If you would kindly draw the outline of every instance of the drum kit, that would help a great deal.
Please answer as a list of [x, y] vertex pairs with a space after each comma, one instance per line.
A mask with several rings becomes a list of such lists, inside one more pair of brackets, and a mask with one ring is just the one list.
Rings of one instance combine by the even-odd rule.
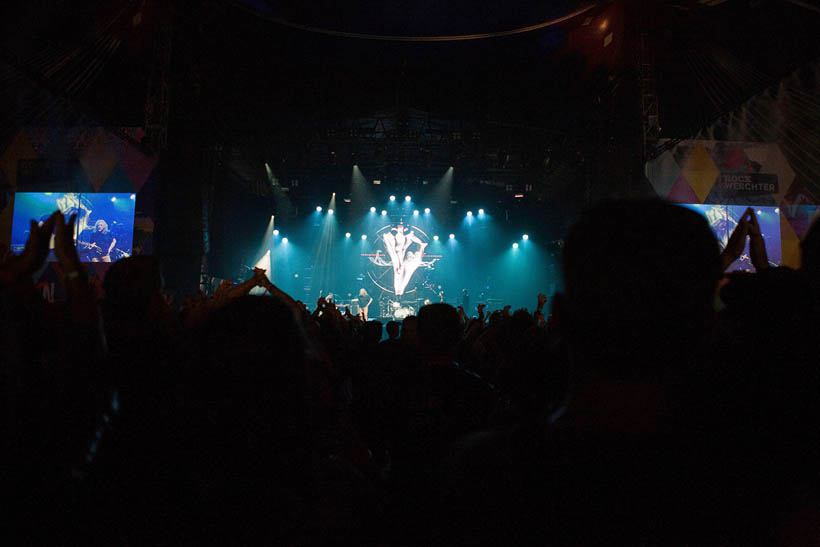
[[408, 304], [404, 304], [399, 301], [394, 301], [390, 300], [389, 303], [389, 310], [388, 316], [392, 316], [395, 320], [402, 320], [407, 317], [416, 313], [414, 307]]

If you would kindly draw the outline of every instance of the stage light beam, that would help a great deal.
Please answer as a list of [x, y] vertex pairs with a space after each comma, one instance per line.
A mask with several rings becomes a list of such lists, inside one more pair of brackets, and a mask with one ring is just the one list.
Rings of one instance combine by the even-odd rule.
[[514, 249], [518, 249], [519, 245], [517, 242], [515, 244], [514, 242], [512, 246], [513, 248]]
[[414, 216], [418, 216], [419, 214], [419, 210], [414, 210], [413, 213]]
[[373, 206], [370, 207], [370, 212], [373, 213], [375, 213], [376, 212], [376, 208]]
[[285, 244], [287, 244], [289, 240], [288, 239], [287, 237], [283, 237], [282, 239], [282, 243]]
[[406, 202], [410, 202], [412, 200], [411, 196], [407, 195], [406, 197], [405, 195], [405, 200]]
[[472, 211], [467, 211], [466, 215], [469, 217], [472, 217], [473, 215]]
[[433, 239], [435, 240], [433, 241], [437, 241], [439, 240], [439, 236], [438, 235], [434, 235]]
[[396, 200], [396, 196], [391, 194], [389, 198], [391, 202], [394, 202]]
[[328, 209], [328, 213], [329, 215], [333, 215], [334, 214], [334, 210], [332, 209]]
[[523, 234], [522, 237], [523, 240], [525, 241], [529, 239], [529, 238], [528, 234]]
[[430, 214], [431, 211], [430, 208], [425, 208], [424, 210], [425, 214]]
[[482, 208], [481, 207], [478, 211], [478, 213], [480, 216], [485, 214], [485, 210]]
[[279, 234], [279, 230], [278, 229], [274, 229], [273, 231], [273, 235], [276, 236], [280, 235]]
[[449, 233], [449, 239], [451, 240], [455, 239], [455, 235], [451, 233], [450, 235]]
[[316, 210], [317, 212], [321, 212], [322, 211], [322, 207], [320, 206], [316, 206]]
[[366, 240], [367, 239], [367, 235], [366, 234], [362, 234], [361, 238], [362, 240]]
[[382, 216], [386, 216], [387, 215], [387, 211], [386, 210], [382, 210], [381, 213]]
[[350, 238], [351, 237], [351, 233], [349, 232], [348, 231], [345, 235], [346, 238]]

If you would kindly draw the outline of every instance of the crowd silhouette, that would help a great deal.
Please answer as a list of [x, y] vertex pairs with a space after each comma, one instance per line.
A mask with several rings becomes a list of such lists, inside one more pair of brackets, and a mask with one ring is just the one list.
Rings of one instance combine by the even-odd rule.
[[[71, 238], [75, 220], [56, 213], [42, 224], [32, 222], [30, 238], [21, 256], [4, 254], [0, 272], [3, 431], [0, 533], [33, 544], [366, 544], [389, 545], [541, 544], [556, 545], [806, 545], [820, 539], [820, 223], [815, 222], [801, 244], [802, 268], [770, 267], [754, 211], [746, 212], [723, 250], [699, 214], [656, 199], [604, 202], [582, 215], [565, 240], [562, 294], [533, 296], [534, 311], [505, 309], [476, 315], [443, 303], [425, 305], [416, 315], [388, 324], [386, 341], [379, 321], [365, 321], [321, 298], [312, 310], [272, 285], [261, 269], [242, 284], [222, 283], [213, 296], [174, 302], [164, 294], [160, 263], [150, 255], [125, 258], [111, 265], [100, 288], [87, 279]], [[51, 235], [68, 299], [51, 305], [43, 301], [32, 283], [45, 264]], [[755, 272], [723, 273], [741, 255], [747, 242]], [[267, 289], [266, 296], [249, 296], [255, 286]]]

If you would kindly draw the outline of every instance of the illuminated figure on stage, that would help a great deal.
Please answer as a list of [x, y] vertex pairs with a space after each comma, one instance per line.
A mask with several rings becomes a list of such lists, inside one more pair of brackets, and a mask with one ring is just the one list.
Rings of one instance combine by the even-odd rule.
[[[386, 262], [378, 251], [371, 261], [375, 264], [381, 266], [391, 266], [394, 273], [393, 283], [396, 296], [403, 295], [407, 286], [416, 270], [420, 267], [430, 265], [434, 262], [425, 262], [423, 258], [427, 243], [422, 242], [415, 234], [413, 229], [406, 233], [406, 228], [401, 224], [386, 232], [382, 236], [386, 251], [391, 261]], [[411, 250], [410, 247], [415, 244], [417, 248]]]

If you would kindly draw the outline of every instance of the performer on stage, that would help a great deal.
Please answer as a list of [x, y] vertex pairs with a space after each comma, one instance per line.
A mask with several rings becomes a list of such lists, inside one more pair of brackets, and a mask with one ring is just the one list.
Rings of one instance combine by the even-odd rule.
[[373, 300], [363, 287], [361, 288], [358, 296], [360, 311], [361, 316], [364, 321], [368, 321], [368, 308]]
[[92, 258], [92, 262], [111, 262], [110, 254], [116, 244], [116, 240], [112, 234], [108, 231], [108, 225], [105, 220], [99, 219], [95, 224], [95, 232], [91, 237], [90, 254]]

